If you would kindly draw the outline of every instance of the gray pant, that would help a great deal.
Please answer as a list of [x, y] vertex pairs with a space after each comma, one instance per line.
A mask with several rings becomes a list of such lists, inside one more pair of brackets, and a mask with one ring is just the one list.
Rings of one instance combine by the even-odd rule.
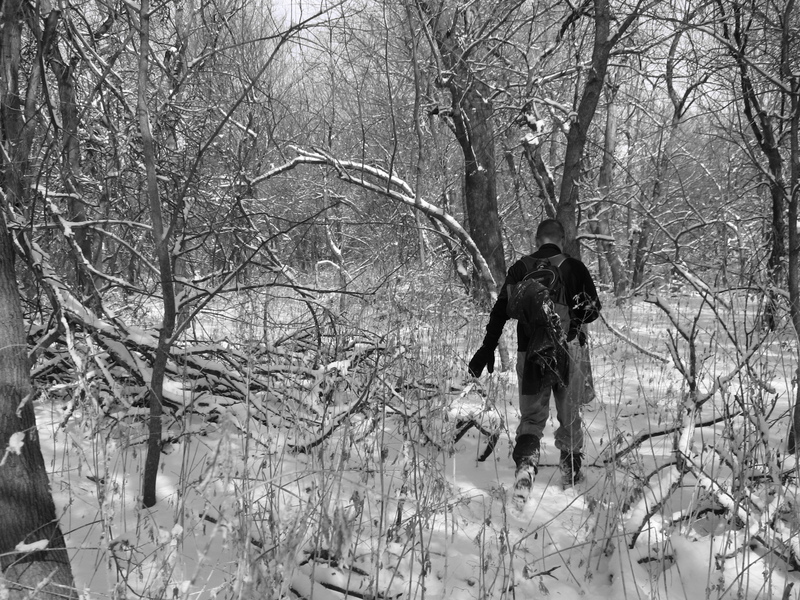
[[[574, 360], [581, 351], [577, 341], [569, 342], [570, 366], [569, 380], [566, 384], [543, 389], [539, 393], [530, 395], [519, 394], [519, 403], [521, 418], [516, 433], [517, 440], [524, 435], [532, 435], [539, 439], [543, 438], [543, 434], [550, 410], [550, 399], [551, 391], [554, 398], [559, 426], [555, 433], [555, 445], [558, 449], [577, 453], [583, 448], [583, 432], [581, 414], [581, 407], [585, 403], [589, 388], [586, 384], [585, 378], [579, 366], [581, 362]], [[522, 375], [526, 352], [518, 352], [516, 371], [521, 390]]]

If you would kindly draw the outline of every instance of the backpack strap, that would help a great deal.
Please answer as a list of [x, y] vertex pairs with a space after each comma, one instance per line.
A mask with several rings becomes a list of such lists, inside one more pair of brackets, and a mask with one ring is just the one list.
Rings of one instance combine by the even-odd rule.
[[533, 254], [523, 255], [522, 260], [525, 265], [526, 269], [526, 276], [531, 270], [536, 260], [532, 255]]
[[540, 258], [534, 258], [532, 254], [525, 255], [521, 259], [524, 263], [529, 273], [535, 261], [540, 260], [548, 260], [551, 264], [553, 266], [560, 269], [560, 268], [563, 263], [568, 257], [565, 253], [560, 253], [544, 259]]
[[[548, 259], [552, 266], [561, 271], [561, 265], [565, 262], [568, 257], [565, 253], [559, 253], [548, 258]], [[571, 307], [568, 302], [567, 304], [569, 319], [569, 327], [571, 328], [573, 324], [573, 312]], [[561, 273], [562, 279], [562, 285], [563, 283], [563, 273]]]

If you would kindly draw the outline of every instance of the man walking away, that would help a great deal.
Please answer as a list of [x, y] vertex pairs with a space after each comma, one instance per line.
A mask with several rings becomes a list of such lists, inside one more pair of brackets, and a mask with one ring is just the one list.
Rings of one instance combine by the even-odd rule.
[[[581, 327], [597, 319], [601, 308], [594, 282], [584, 263], [563, 253], [565, 234], [560, 221], [549, 219], [540, 222], [536, 236], [537, 250], [514, 263], [508, 271], [505, 282], [491, 311], [483, 343], [469, 363], [469, 373], [478, 378], [486, 367], [491, 374], [494, 366], [494, 353], [506, 322], [509, 318], [517, 318], [518, 349], [517, 364], [520, 418], [513, 453], [516, 469], [515, 496], [526, 498], [538, 469], [541, 439], [549, 414], [551, 392], [554, 398], [559, 426], [555, 433], [555, 445], [560, 451], [560, 465], [563, 487], [570, 487], [582, 478], [581, 470], [583, 439], [581, 408], [591, 390], [586, 386], [578, 368], [572, 368], [580, 346], [586, 345], [586, 334]], [[546, 302], [544, 307], [528, 306], [518, 309], [517, 305], [536, 301], [533, 288], [521, 290], [529, 279], [540, 279], [548, 286], [552, 303]], [[555, 276], [541, 273], [556, 270]], [[507, 312], [511, 307], [515, 317], [510, 317]], [[550, 326], [543, 323], [556, 323], [550, 332]], [[559, 307], [559, 293], [564, 305]], [[552, 316], [554, 312], [560, 315], [560, 319]], [[541, 320], [531, 315], [543, 315]], [[545, 281], [548, 277], [557, 281]]]

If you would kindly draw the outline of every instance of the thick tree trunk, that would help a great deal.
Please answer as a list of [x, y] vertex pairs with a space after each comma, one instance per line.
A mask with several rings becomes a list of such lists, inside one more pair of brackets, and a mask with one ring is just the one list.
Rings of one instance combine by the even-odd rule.
[[[0, 566], [4, 587], [9, 589], [9, 600], [33, 597], [32, 590], [39, 589], [35, 597], [50, 600], [77, 597], [63, 536], [59, 527], [37, 433], [31, 394], [26, 341], [20, 300], [15, 273], [12, 240], [4, 218], [5, 207], [0, 203], [0, 454]], [[23, 19], [22, 2], [10, 0], [3, 4], [0, 55], [0, 120], [1, 144], [8, 154], [2, 153], [1, 185], [4, 195], [2, 199], [20, 209], [25, 209], [28, 170], [32, 128], [25, 125], [36, 109], [35, 97], [39, 86], [40, 70], [35, 68], [29, 73], [27, 102], [23, 104], [19, 87], [20, 61]]]
[[557, 213], [557, 217], [564, 227], [567, 241], [565, 250], [572, 256], [580, 258], [580, 246], [577, 240], [578, 210], [582, 161], [590, 126], [595, 114], [607, 71], [609, 55], [615, 41], [610, 39], [610, 10], [607, 0], [595, 0], [594, 5], [595, 36], [591, 66], [576, 112], [576, 116], [569, 129]]
[[493, 277], [499, 285], [505, 280], [506, 270], [503, 240], [496, 193], [495, 132], [493, 123], [492, 90], [471, 73], [467, 57], [459, 43], [457, 32], [450, 30], [451, 22], [441, 18], [434, 29], [435, 40], [441, 54], [444, 66], [449, 74], [443, 85], [448, 89], [451, 99], [450, 117], [455, 135], [464, 157], [464, 196], [469, 233], [488, 264]]
[[577, 233], [579, 213], [580, 181], [582, 174], [582, 163], [590, 126], [594, 118], [605, 81], [611, 51], [639, 16], [639, 11], [642, 7], [638, 6], [623, 19], [615, 16], [615, 27], [612, 35], [611, 24], [612, 16], [608, 0], [593, 0], [594, 35], [591, 65], [587, 71], [587, 78], [567, 134], [567, 143], [556, 218], [564, 225], [567, 240], [565, 251], [574, 256], [580, 258], [580, 248], [577, 238]]
[[453, 104], [453, 117], [457, 138], [464, 157], [465, 179], [465, 205], [468, 217], [470, 234], [486, 260], [494, 277], [498, 284], [504, 281], [506, 268], [496, 192], [496, 168], [494, 150], [495, 133], [492, 124], [492, 110], [488, 89], [480, 90], [471, 87], [464, 90], [451, 89]]
[[[24, 599], [38, 586], [43, 585], [35, 598], [52, 600], [77, 597], [63, 536], [59, 527], [38, 438], [32, 402], [25, 337], [19, 296], [15, 278], [11, 240], [4, 220], [0, 220], [0, 314], [4, 316], [0, 321], [0, 448], [4, 453], [0, 458], [0, 565], [3, 582], [10, 592], [9, 600]], [[26, 552], [25, 545], [32, 550]]]

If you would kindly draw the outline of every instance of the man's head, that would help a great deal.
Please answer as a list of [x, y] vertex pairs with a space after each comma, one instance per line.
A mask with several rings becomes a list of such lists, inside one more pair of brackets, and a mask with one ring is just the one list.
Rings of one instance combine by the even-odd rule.
[[538, 247], [548, 243], [557, 245], [559, 249], [563, 249], [565, 238], [564, 228], [560, 222], [554, 219], [546, 219], [539, 224], [536, 234], [536, 242]]

